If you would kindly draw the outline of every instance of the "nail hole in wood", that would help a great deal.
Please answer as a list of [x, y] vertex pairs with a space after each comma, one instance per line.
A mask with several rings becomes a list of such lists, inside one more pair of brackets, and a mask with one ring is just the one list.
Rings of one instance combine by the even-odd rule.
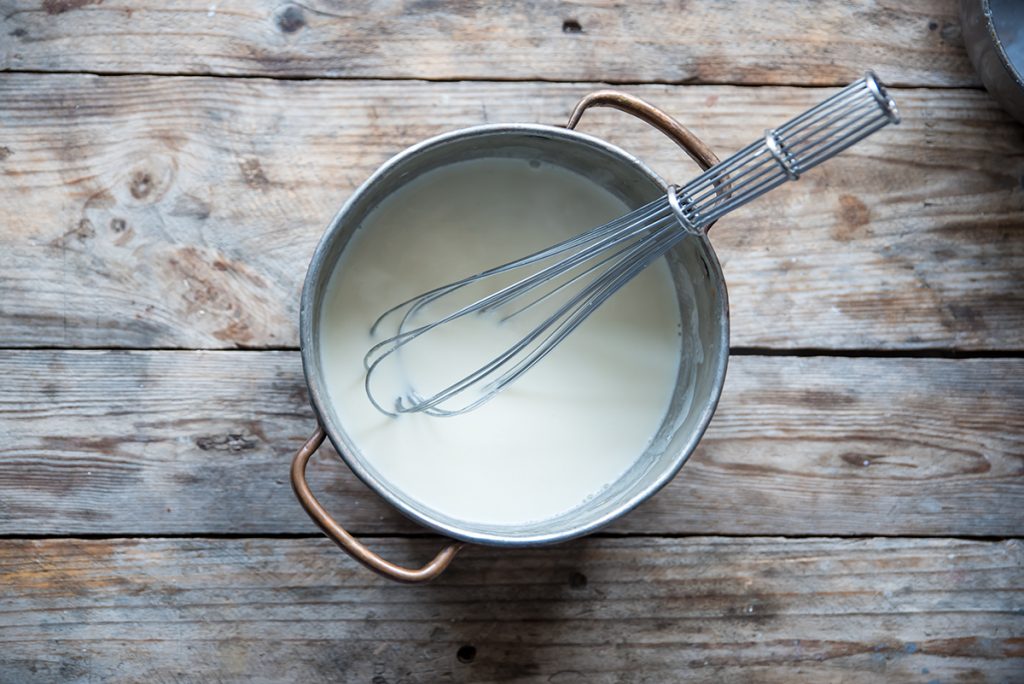
[[475, 659], [478, 650], [473, 645], [465, 645], [459, 648], [456, 655], [459, 662], [466, 664], [472, 663]]
[[582, 33], [583, 29], [581, 25], [577, 20], [572, 19], [568, 19], [563, 22], [562, 29], [563, 33]]
[[587, 577], [583, 573], [577, 572], [573, 572], [569, 578], [569, 584], [572, 589], [582, 589], [586, 587], [588, 582]]

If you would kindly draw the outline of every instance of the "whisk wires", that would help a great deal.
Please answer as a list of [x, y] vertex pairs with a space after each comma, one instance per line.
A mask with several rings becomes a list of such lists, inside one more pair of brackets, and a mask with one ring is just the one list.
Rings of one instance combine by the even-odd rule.
[[[716, 220], [789, 180], [796, 180], [804, 173], [899, 118], [896, 106], [872, 72], [782, 126], [765, 131], [765, 135], [683, 186], [670, 186], [667, 194], [623, 216], [560, 243], [513, 261], [434, 289], [403, 302], [384, 312], [370, 330], [375, 334], [386, 325], [393, 324], [395, 333], [372, 346], [364, 358], [366, 395], [376, 408], [387, 415], [415, 412], [441, 417], [459, 415], [483, 405], [541, 361], [613, 294], [688, 235], [703, 235]], [[470, 373], [436, 391], [422, 393], [410, 384], [397, 397], [381, 400], [375, 391], [374, 381], [380, 365], [399, 356], [403, 348], [442, 326], [467, 316], [495, 312], [503, 323], [543, 304], [546, 308], [534, 327], [514, 343]], [[484, 281], [506, 279], [515, 272], [523, 275], [487, 295], [464, 305], [453, 305], [449, 312], [424, 324], [417, 321], [426, 308]]]

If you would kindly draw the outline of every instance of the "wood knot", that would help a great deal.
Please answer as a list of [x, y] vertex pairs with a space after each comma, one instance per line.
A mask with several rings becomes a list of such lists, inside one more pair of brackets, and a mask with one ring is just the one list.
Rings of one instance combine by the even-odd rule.
[[160, 154], [152, 154], [130, 168], [127, 181], [128, 190], [131, 198], [139, 202], [147, 204], [155, 203], [161, 199], [173, 185], [177, 170], [177, 160], [172, 156]]
[[258, 440], [239, 433], [231, 433], [233, 434], [204, 436], [196, 438], [195, 442], [198, 448], [204, 451], [211, 451], [209, 450], [236, 452], [258, 448]]
[[79, 222], [76, 230], [72, 231], [78, 239], [83, 241], [94, 237], [96, 233], [92, 223], [88, 218], [82, 218]]
[[847, 452], [840, 455], [841, 460], [853, 466], [866, 468], [871, 466], [872, 462], [870, 458], [865, 455], [851, 452]]
[[42, 8], [48, 15], [56, 15], [81, 8], [88, 5], [101, 4], [104, 0], [43, 0], [42, 4]]
[[131, 195], [136, 199], [143, 199], [151, 193], [153, 186], [152, 176], [148, 172], [138, 171], [134, 173], [129, 187]]
[[244, 182], [249, 186], [253, 188], [264, 190], [270, 186], [270, 182], [264, 172], [258, 159], [250, 158], [240, 163], [239, 166]]
[[306, 21], [301, 8], [294, 5], [286, 5], [277, 15], [275, 21], [277, 28], [284, 33], [293, 33], [306, 26]]

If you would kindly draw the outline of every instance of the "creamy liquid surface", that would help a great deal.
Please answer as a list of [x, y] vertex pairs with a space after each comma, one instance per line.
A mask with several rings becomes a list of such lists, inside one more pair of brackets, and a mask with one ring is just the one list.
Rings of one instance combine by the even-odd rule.
[[[622, 475], [645, 450], [667, 413], [682, 356], [678, 302], [667, 264], [660, 259], [610, 299], [545, 359], [490, 402], [467, 414], [443, 419], [414, 413], [391, 418], [374, 409], [364, 393], [363, 356], [382, 335], [370, 336], [370, 326], [384, 310], [415, 295], [553, 244], [630, 211], [628, 206], [596, 184], [559, 167], [516, 159], [488, 159], [462, 162], [431, 171], [401, 188], [373, 210], [348, 244], [331, 279], [321, 315], [321, 353], [328, 394], [340, 420], [372, 470], [393, 487], [438, 513], [468, 522], [515, 525], [547, 519], [575, 508]], [[453, 339], [425, 340], [413, 360], [431, 359], [429, 372], [459, 378], [466, 369], [457, 363], [460, 344], [469, 352], [484, 342], [485, 325]]]

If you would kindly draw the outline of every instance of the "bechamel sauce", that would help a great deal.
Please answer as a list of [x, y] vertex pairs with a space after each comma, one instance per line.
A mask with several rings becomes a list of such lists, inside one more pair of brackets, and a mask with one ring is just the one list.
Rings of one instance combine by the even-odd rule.
[[[348, 244], [327, 289], [320, 327], [322, 363], [330, 399], [350, 436], [382, 479], [433, 510], [457, 519], [488, 524], [519, 524], [549, 518], [574, 508], [622, 475], [646, 448], [667, 413], [681, 357], [680, 316], [669, 269], [661, 259], [609, 300], [545, 359], [495, 399], [471, 413], [446, 419], [411, 413], [394, 419], [377, 412], [364, 393], [363, 355], [379, 337], [371, 338], [368, 328], [385, 309], [412, 296], [559, 241], [627, 212], [630, 208], [598, 185], [560, 167], [517, 159], [484, 159], [458, 163], [431, 171], [399, 189], [370, 214]], [[429, 355], [441, 370], [459, 352], [447, 343]]]

